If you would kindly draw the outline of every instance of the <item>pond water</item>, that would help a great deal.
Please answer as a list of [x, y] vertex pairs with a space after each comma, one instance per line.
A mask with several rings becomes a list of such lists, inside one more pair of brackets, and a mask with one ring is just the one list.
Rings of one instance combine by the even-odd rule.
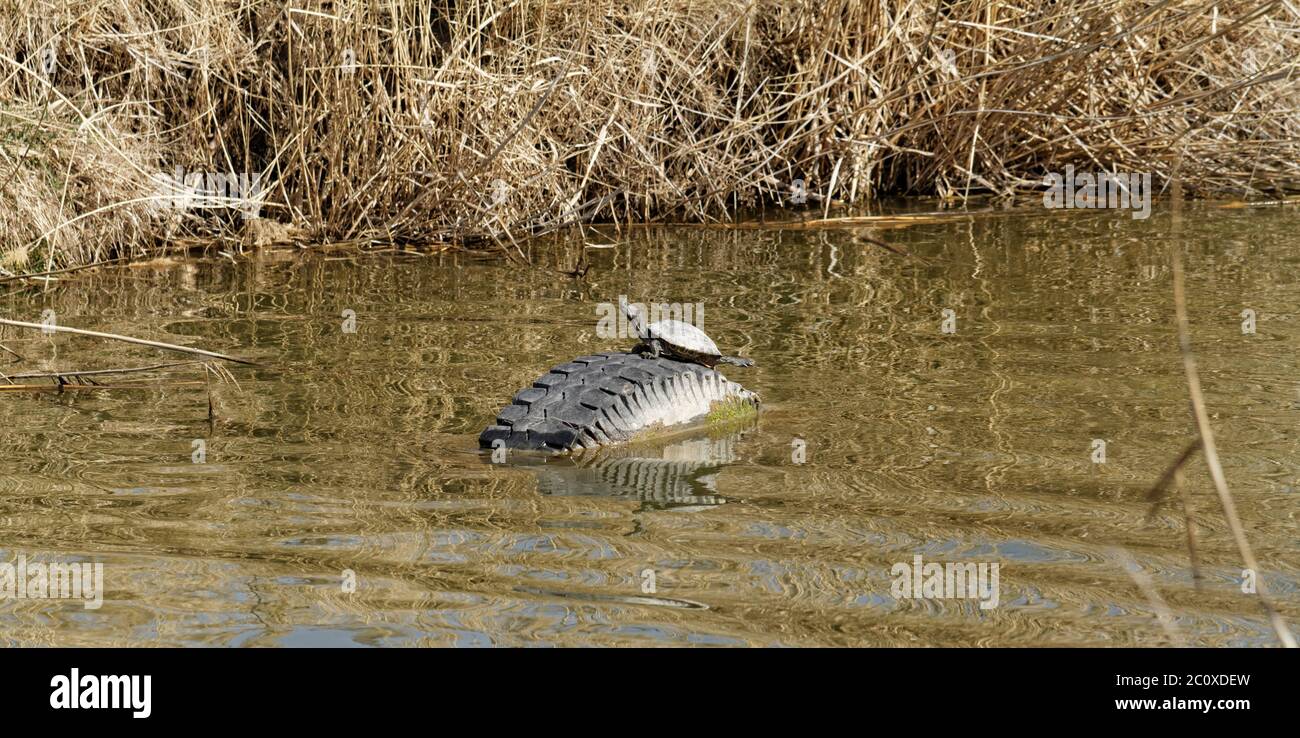
[[[100, 378], [107, 388], [0, 392], [0, 559], [103, 562], [104, 604], [95, 610], [71, 600], [0, 600], [0, 643], [28, 645], [1139, 645], [1276, 645], [1256, 600], [1242, 591], [1242, 565], [1200, 460], [1185, 474], [1203, 580], [1194, 583], [1177, 496], [1147, 519], [1146, 491], [1194, 435], [1173, 320], [1169, 247], [1184, 247], [1194, 344], [1227, 476], [1264, 579], [1293, 628], [1300, 623], [1300, 498], [1299, 215], [1293, 210], [1201, 206], [1140, 220], [1112, 212], [977, 216], [887, 229], [672, 228], [592, 229], [530, 244], [531, 267], [496, 256], [270, 252], [236, 259], [172, 260], [75, 276], [48, 290], [11, 293], [0, 301], [0, 315], [37, 322], [50, 309], [61, 324], [225, 351], [262, 362], [223, 383], [189, 367], [160, 379]], [[764, 399], [758, 420], [619, 451], [587, 464], [513, 457], [498, 465], [477, 450], [477, 435], [515, 391], [572, 357], [629, 346], [597, 335], [597, 305], [619, 299], [702, 304], [702, 326], [725, 351], [755, 358], [757, 367], [722, 369]], [[4, 373], [137, 366], [186, 358], [99, 339], [4, 329], [0, 341], [25, 358], [0, 357]], [[997, 564], [996, 608], [969, 597], [896, 598], [897, 563], [909, 567], [921, 562]], [[1153, 600], [1125, 569], [1132, 560], [1173, 615], [1173, 636], [1156, 621]], [[591, 268], [583, 280], [565, 274], [584, 252]], [[903, 257], [868, 243], [864, 233], [908, 250]], [[1254, 310], [1255, 333], [1243, 333], [1243, 310]]]

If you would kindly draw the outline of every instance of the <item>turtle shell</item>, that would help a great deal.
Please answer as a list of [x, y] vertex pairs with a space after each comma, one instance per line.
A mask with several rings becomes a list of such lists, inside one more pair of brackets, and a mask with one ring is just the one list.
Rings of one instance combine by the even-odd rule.
[[649, 326], [648, 330], [652, 337], [658, 339], [676, 351], [686, 355], [697, 355], [707, 357], [719, 357], [721, 354], [715, 342], [705, 333], [696, 326], [678, 320], [661, 320]]

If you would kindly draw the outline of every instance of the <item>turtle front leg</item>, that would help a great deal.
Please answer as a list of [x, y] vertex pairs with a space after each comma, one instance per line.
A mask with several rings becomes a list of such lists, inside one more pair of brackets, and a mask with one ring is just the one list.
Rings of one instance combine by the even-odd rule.
[[662, 351], [661, 342], [657, 339], [652, 339], [643, 343], [640, 353], [641, 357], [647, 359], [657, 359], [661, 357]]

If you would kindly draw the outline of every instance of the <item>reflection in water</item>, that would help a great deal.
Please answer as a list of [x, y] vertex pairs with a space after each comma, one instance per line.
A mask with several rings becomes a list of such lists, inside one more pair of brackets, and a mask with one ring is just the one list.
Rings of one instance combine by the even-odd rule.
[[[212, 388], [216, 421], [209, 427], [204, 386], [151, 381], [135, 388], [37, 394], [0, 391], [0, 557], [104, 563], [103, 608], [30, 600], [0, 604], [0, 644], [372, 645], [691, 644], [750, 645], [1125, 645], [1169, 642], [1115, 551], [1125, 548], [1149, 576], [1188, 642], [1198, 646], [1276, 643], [1254, 600], [1241, 592], [1241, 566], [1203, 471], [1187, 474], [1205, 581], [1198, 589], [1188, 567], [1180, 505], [1164, 506], [1148, 524], [1145, 491], [1192, 434], [1171, 314], [1168, 247], [1185, 248], [1193, 339], [1226, 473], [1265, 577], [1288, 621], [1300, 624], [1300, 444], [1297, 439], [1300, 272], [1294, 211], [1194, 209], [1176, 238], [1160, 210], [1145, 222], [1102, 210], [960, 220], [874, 234], [911, 252], [900, 258], [842, 231], [651, 229], [587, 233], [531, 244], [534, 268], [464, 255], [365, 257], [269, 252], [231, 261], [174, 262], [77, 275], [50, 289], [0, 297], [0, 314], [33, 321], [52, 309], [62, 324], [232, 352], [264, 363]], [[757, 425], [741, 435], [649, 454], [630, 448], [587, 462], [521, 467], [483, 463], [475, 437], [516, 389], [570, 358], [628, 346], [596, 335], [596, 303], [624, 295], [649, 302], [704, 303], [703, 329], [730, 352], [757, 359], [742, 381], [765, 399]], [[919, 555], [927, 562], [1000, 563], [1001, 598], [992, 611], [962, 599], [894, 600], [890, 567]], [[0, 340], [26, 359], [2, 372], [116, 368], [159, 360], [142, 347], [5, 330]], [[565, 276], [587, 241], [596, 244], [585, 283]], [[1256, 314], [1256, 333], [1242, 334], [1240, 313]], [[1094, 439], [1106, 442], [1106, 463], [1093, 463]], [[343, 310], [355, 312], [356, 332], [342, 330]], [[945, 309], [955, 316], [956, 333], [942, 333]], [[643, 591], [645, 570], [655, 572], [656, 592]], [[192, 458], [196, 439], [207, 444], [202, 464]]]
[[658, 444], [642, 443], [630, 446], [612, 446], [572, 456], [545, 457], [516, 454], [511, 463], [528, 469], [537, 476], [539, 493], [558, 496], [609, 495], [639, 500], [650, 506], [663, 508], [702, 507], [724, 504], [725, 499], [718, 494], [717, 481], [721, 468], [737, 459], [737, 445], [744, 433], [737, 431], [726, 435], [708, 434]]

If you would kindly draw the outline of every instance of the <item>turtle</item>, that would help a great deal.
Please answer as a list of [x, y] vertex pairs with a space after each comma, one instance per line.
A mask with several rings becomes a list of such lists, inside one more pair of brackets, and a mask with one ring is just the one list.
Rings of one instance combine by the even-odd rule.
[[623, 310], [629, 321], [629, 325], [641, 342], [632, 350], [645, 358], [658, 358], [662, 355], [712, 368], [721, 363], [730, 364], [741, 367], [749, 367], [755, 365], [752, 359], [722, 355], [715, 342], [699, 328], [686, 322], [675, 320], [661, 320], [647, 326], [642, 319], [639, 307], [633, 304], [623, 303]]

